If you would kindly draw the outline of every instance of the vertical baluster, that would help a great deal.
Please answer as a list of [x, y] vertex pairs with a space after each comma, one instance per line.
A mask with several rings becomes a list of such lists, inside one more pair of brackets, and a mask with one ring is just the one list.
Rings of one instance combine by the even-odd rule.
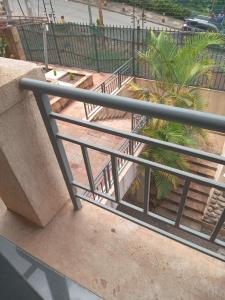
[[183, 209], [184, 211], [185, 204], [187, 197], [190, 185], [190, 179], [186, 178], [185, 180], [184, 189], [183, 187], [183, 192], [180, 203], [179, 202], [179, 207], [176, 219], [175, 226], [178, 227], [179, 227], [181, 219], [183, 214]]
[[103, 174], [105, 189], [106, 193], [107, 193], [109, 189], [108, 184], [107, 175], [106, 174], [106, 170], [104, 167]]
[[149, 167], [145, 167], [145, 176], [144, 185], [145, 183], [144, 188], [144, 213], [147, 214], [148, 214], [149, 210], [150, 194], [150, 190], [151, 174], [151, 169]]
[[84, 162], [87, 174], [90, 187], [90, 188], [92, 192], [94, 197], [95, 185], [92, 171], [89, 157], [87, 149], [84, 145], [81, 145], [81, 148]]
[[111, 181], [110, 170], [109, 163], [107, 166], [107, 173], [109, 185], [109, 187], [110, 189], [112, 185]]
[[119, 202], [120, 200], [120, 192], [118, 176], [118, 172], [117, 157], [115, 155], [111, 155], [112, 169], [113, 182], [114, 182], [115, 198], [116, 202]]

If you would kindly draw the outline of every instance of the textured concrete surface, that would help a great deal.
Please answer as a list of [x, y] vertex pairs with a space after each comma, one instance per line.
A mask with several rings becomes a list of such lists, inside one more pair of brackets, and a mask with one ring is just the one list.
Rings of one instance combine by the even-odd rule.
[[23, 221], [21, 217], [16, 217], [11, 213], [7, 211], [0, 217], [0, 234], [6, 237], [51, 266], [97, 294], [107, 300], [121, 299], [126, 300], [182, 300], [224, 300], [224, 292], [225, 272], [224, 263], [221, 262], [164, 237], [124, 219], [105, 211], [90, 204], [84, 204], [80, 211], [74, 212], [71, 204], [67, 204], [46, 228], [41, 229]]

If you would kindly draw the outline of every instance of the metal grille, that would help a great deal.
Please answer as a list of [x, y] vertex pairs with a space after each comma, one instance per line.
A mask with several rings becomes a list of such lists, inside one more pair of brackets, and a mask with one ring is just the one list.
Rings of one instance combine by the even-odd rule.
[[[104, 81], [94, 89], [95, 92], [109, 94], [113, 94], [119, 91], [119, 90], [129, 79], [132, 72], [133, 58], [131, 58], [126, 62]], [[101, 110], [102, 107], [97, 105], [92, 104], [84, 103], [84, 107], [85, 111], [86, 119], [89, 119], [100, 110]]]
[[[165, 142], [140, 135], [136, 133], [130, 133], [120, 130], [116, 130], [97, 124], [60, 115], [52, 112], [47, 94], [53, 95], [79, 101], [107, 107], [156, 118], [179, 122], [186, 124], [220, 132], [225, 133], [225, 117], [216, 115], [156, 104], [147, 103], [142, 101], [132, 100], [128, 98], [96, 93], [89, 91], [60, 86], [30, 79], [22, 79], [20, 82], [21, 87], [33, 91], [51, 141], [75, 209], [81, 208], [80, 199], [99, 206], [105, 209], [173, 239], [217, 258], [224, 260], [223, 256], [211, 250], [206, 247], [184, 237], [180, 237], [178, 233], [171, 233], [167, 226], [162, 229], [161, 225], [164, 224], [177, 230], [187, 233], [193, 237], [197, 237], [203, 241], [207, 241], [210, 245], [225, 246], [224, 238], [219, 235], [225, 220], [225, 209], [218, 220], [211, 233], [200, 232], [183, 224], [182, 220], [191, 183], [195, 183], [225, 191], [225, 185], [212, 179], [177, 169], [138, 157], [129, 151], [122, 149], [115, 150], [85, 141], [81, 139], [68, 136], [60, 132], [56, 124], [56, 120], [60, 120], [68, 123], [72, 125], [77, 125], [104, 133], [121, 137], [126, 139], [131, 143], [141, 143], [144, 145], [152, 145], [208, 161], [220, 164], [225, 166], [225, 157], [203, 151]], [[176, 175], [184, 181], [184, 186], [175, 220], [164, 217], [150, 211], [149, 208], [151, 201], [150, 193], [151, 189], [151, 178], [153, 170], [160, 170], [166, 173]], [[143, 208], [133, 205], [121, 199], [120, 188], [120, 180], [119, 167], [121, 160], [123, 160], [140, 165], [144, 169], [145, 179]], [[106, 154], [110, 157], [110, 167], [106, 168], [106, 173], [111, 169], [109, 176], [114, 188], [114, 194], [107, 193], [109, 189], [97, 190], [93, 175], [89, 154], [90, 149]], [[62, 141], [66, 141], [79, 146], [82, 152], [86, 170], [89, 185], [80, 184], [74, 180], [71, 171], [63, 145]], [[122, 205], [130, 209], [134, 213], [127, 213], [98, 202], [78, 191], [79, 189], [89, 192], [94, 196], [104, 198], [117, 206]], [[154, 225], [149, 221], [155, 221]]]
[[[56, 24], [50, 23], [47, 34], [48, 54], [48, 60], [50, 64], [61, 64], [59, 65], [95, 70], [99, 72], [107, 72], [112, 73], [123, 64], [132, 57], [135, 59], [132, 70], [129, 75], [150, 79], [155, 79], [146, 62], [140, 61], [136, 57], [136, 53], [139, 51], [143, 52], [147, 50], [148, 44], [148, 37], [151, 30], [156, 33], [160, 33], [162, 29], [148, 29], [117, 27], [101, 27], [86, 25], [69, 23], [63, 24]], [[19, 32], [27, 60], [44, 62], [43, 48], [43, 37], [42, 39], [43, 28], [42, 24], [34, 24], [30, 25], [22, 25], [18, 27]], [[205, 76], [201, 76], [193, 85], [211, 88], [219, 90], [225, 90], [225, 74], [224, 69], [225, 65], [224, 48], [216, 48], [210, 50], [209, 56], [219, 63], [220, 69], [215, 69], [211, 80]], [[182, 45], [184, 38], [193, 33], [183, 32], [176, 30], [166, 30], [176, 41], [178, 45]]]

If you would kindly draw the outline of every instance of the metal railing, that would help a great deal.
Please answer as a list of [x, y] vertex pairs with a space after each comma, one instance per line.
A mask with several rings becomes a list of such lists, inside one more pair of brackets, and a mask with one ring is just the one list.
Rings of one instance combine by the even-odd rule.
[[[109, 94], [113, 94], [119, 90], [122, 86], [130, 77], [131, 72], [132, 74], [133, 62], [133, 58], [131, 58], [126, 62], [119, 68], [113, 73], [104, 81], [93, 90], [94, 91], [100, 93]], [[86, 119], [90, 119], [95, 113], [101, 109], [101, 106], [96, 105], [94, 104], [84, 103], [84, 106]]]
[[[135, 133], [130, 133], [118, 129], [114, 129], [87, 121], [75, 119], [71, 117], [52, 112], [47, 94], [106, 107], [166, 120], [179, 122], [185, 124], [225, 133], [225, 117], [217, 115], [157, 104], [153, 104], [142, 101], [132, 100], [128, 98], [96, 93], [95, 92], [56, 85], [36, 80], [28, 79], [21, 79], [20, 86], [25, 89], [33, 91], [50, 139], [63, 175], [75, 209], [81, 208], [81, 204], [80, 199], [96, 205], [152, 230], [219, 259], [224, 260], [224, 256], [196, 242], [187, 238], [186, 234], [199, 239], [210, 244], [225, 247], [225, 243], [220, 235], [225, 219], [225, 209], [222, 213], [219, 220], [210, 233], [201, 232], [183, 224], [182, 219], [184, 212], [191, 183], [197, 183], [197, 184], [225, 191], [225, 185], [212, 179], [168, 166], [136, 156], [130, 153], [126, 153], [116, 150], [85, 140], [67, 135], [60, 132], [57, 126], [56, 119], [73, 125], [77, 125], [103, 133], [108, 134], [127, 139], [147, 145], [152, 145], [194, 157], [223, 165], [225, 165], [225, 157], [204, 151], [162, 141]], [[151, 178], [153, 170], [158, 170], [168, 174], [172, 174], [184, 180], [184, 188], [179, 202], [175, 220], [165, 217], [159, 215], [150, 211], [149, 206], [151, 202], [150, 192], [151, 188]], [[144, 170], [145, 177], [144, 182], [144, 191], [143, 208], [132, 205], [121, 199], [118, 169], [118, 159], [126, 160], [141, 166]], [[107, 155], [111, 158], [113, 184], [115, 196], [96, 190], [91, 163], [88, 150], [94, 150]], [[63, 145], [63, 140], [79, 146], [82, 152], [87, 174], [87, 180], [89, 184], [80, 184], [74, 180]], [[91, 192], [92, 194], [128, 208], [133, 212], [132, 214], [104, 205], [90, 198], [86, 197], [78, 191], [80, 189]], [[184, 233], [184, 236], [179, 236], [178, 231]], [[176, 232], [172, 232], [167, 228], [173, 228]], [[162, 228], [162, 224], [167, 225]], [[151, 223], [154, 219], [155, 223]]]
[[[94, 182], [95, 187], [96, 191], [97, 191], [103, 194], [103, 193], [107, 193], [114, 187], [113, 178], [113, 171], [112, 162], [110, 159], [108, 162], [101, 172], [95, 177]], [[127, 155], [134, 155], [136, 151], [142, 143], [135, 143], [131, 140], [126, 139], [125, 141], [118, 150], [120, 152]], [[117, 172], [119, 176], [123, 170], [128, 163], [128, 161], [127, 161], [122, 158], [117, 158]], [[92, 197], [93, 193], [88, 191], [84, 193], [84, 197]], [[101, 196], [94, 196], [95, 201], [100, 201], [105, 198]]]
[[[192, 32], [163, 29], [156, 28], [142, 29], [139, 26], [134, 29], [129, 27], [113, 26], [102, 26], [102, 27], [90, 25], [70, 23], [64, 24], [49, 24], [49, 31], [47, 32], [48, 58], [50, 64], [56, 64], [84, 69], [94, 70], [101, 72], [111, 73], [125, 62], [131, 57], [135, 57], [137, 52], [146, 52], [148, 48], [150, 31], [154, 31], [157, 35], [162, 31], [166, 31], [168, 35], [172, 37], [178, 46], [181, 46], [188, 36], [193, 35]], [[29, 25], [26, 24], [18, 26], [18, 30], [20, 35], [21, 41], [27, 60], [43, 62], [45, 61], [43, 53], [44, 48], [43, 41], [43, 28], [42, 24], [35, 24]], [[220, 68], [214, 70], [212, 76], [200, 76], [198, 80], [193, 83], [194, 85], [218, 90], [225, 91], [225, 72], [224, 47], [210, 47], [207, 57], [216, 61]], [[149, 67], [147, 62], [136, 59], [131, 75], [154, 80], [155, 76]]]
[[[113, 190], [113, 182], [112, 163], [110, 159], [105, 166], [94, 179], [94, 183], [96, 190], [101, 192], [102, 193], [108, 193], [112, 188]], [[136, 152], [142, 144], [140, 142], [131, 140], [132, 139], [126, 139], [122, 144], [118, 150], [122, 153], [129, 155], [135, 155]], [[132, 132], [134, 133], [138, 132], [141, 128], [143, 128], [146, 123], [148, 119], [144, 116], [139, 115], [135, 114], [132, 114], [132, 120], [131, 118], [132, 128]], [[121, 158], [117, 158], [118, 175], [120, 175], [128, 163], [128, 161]], [[93, 194], [90, 192], [85, 192], [84, 195], [86, 197], [91, 197]], [[101, 201], [103, 197], [95, 197], [93, 198], [97, 201]]]

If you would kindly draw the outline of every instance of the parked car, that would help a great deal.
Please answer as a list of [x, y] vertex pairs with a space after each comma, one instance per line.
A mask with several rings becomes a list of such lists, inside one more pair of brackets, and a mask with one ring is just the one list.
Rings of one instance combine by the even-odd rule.
[[218, 32], [220, 31], [219, 27], [216, 23], [212, 22], [210, 17], [202, 17], [198, 16], [200, 17], [194, 17], [185, 19], [185, 24], [184, 22], [183, 29], [184, 31], [203, 32]]

